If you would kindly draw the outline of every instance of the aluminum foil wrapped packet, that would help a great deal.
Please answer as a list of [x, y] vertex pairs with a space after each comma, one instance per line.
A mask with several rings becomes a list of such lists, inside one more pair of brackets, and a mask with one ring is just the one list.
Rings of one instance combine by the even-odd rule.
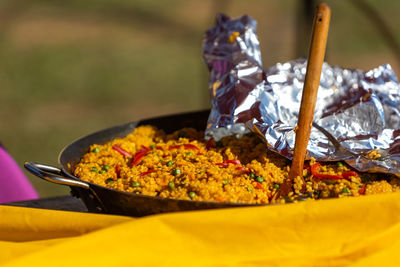
[[[304, 58], [284, 63], [279, 63], [265, 70], [262, 65], [259, 43], [256, 33], [256, 22], [249, 15], [234, 20], [224, 15], [218, 15], [216, 26], [206, 32], [203, 48], [203, 57], [210, 71], [209, 87], [212, 101], [212, 107], [206, 131], [206, 137], [212, 137], [217, 140], [228, 135], [241, 135], [251, 131], [258, 133], [267, 143], [269, 148], [291, 160], [295, 142], [295, 128], [297, 123], [307, 62]], [[308, 158], [313, 157], [319, 161], [334, 161], [343, 160], [359, 171], [390, 173], [400, 176], [400, 85], [390, 65], [386, 64], [369, 71], [344, 69], [324, 63], [318, 93], [313, 125], [308, 146]]]

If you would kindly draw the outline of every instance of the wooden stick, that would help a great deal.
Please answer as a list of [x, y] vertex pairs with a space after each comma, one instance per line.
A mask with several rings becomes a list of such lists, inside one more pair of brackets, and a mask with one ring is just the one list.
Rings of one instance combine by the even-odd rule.
[[296, 129], [296, 136], [294, 153], [288, 181], [282, 185], [280, 195], [287, 195], [290, 191], [293, 180], [298, 176], [303, 180], [303, 169], [313, 118], [318, 89], [320, 81], [320, 77], [325, 54], [328, 33], [330, 20], [330, 9], [327, 4], [322, 3], [317, 8], [316, 13], [314, 18], [312, 38], [310, 48], [305, 79], [302, 96], [298, 122]]

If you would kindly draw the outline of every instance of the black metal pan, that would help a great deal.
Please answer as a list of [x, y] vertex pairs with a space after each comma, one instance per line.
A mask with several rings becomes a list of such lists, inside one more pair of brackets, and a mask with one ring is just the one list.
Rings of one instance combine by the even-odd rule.
[[170, 199], [136, 194], [112, 189], [105, 187], [79, 179], [72, 174], [73, 169], [83, 155], [89, 151], [90, 144], [103, 144], [117, 137], [123, 137], [132, 132], [137, 126], [150, 124], [162, 129], [167, 133], [186, 127], [191, 127], [200, 130], [204, 130], [207, 122], [209, 110], [203, 111], [158, 117], [124, 124], [99, 131], [79, 139], [67, 146], [60, 152], [58, 160], [61, 168], [31, 162], [25, 163], [24, 167], [34, 175], [51, 182], [63, 185], [70, 186], [72, 195], [81, 198], [87, 207], [89, 211], [93, 212], [135, 216], [139, 217], [142, 216], [167, 212], [233, 207], [246, 206], [252, 206], [255, 204], [227, 203]]

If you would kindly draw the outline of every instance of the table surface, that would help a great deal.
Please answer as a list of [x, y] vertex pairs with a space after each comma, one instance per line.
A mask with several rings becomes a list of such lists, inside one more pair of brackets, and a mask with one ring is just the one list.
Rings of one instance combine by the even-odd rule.
[[15, 202], [5, 203], [0, 204], [3, 205], [25, 207], [37, 208], [55, 210], [71, 211], [82, 212], [88, 212], [87, 208], [82, 201], [78, 198], [70, 196], [57, 196], [59, 197], [44, 198], [32, 200]]

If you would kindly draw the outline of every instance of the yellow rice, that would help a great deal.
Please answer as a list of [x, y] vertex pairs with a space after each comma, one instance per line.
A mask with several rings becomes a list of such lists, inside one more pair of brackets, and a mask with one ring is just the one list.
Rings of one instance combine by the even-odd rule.
[[[186, 128], [168, 135], [152, 126], [140, 126], [124, 138], [117, 138], [103, 145], [95, 144], [91, 146], [89, 151], [74, 168], [74, 175], [83, 180], [114, 189], [140, 194], [169, 198], [203, 201], [254, 203], [289, 202], [307, 199], [318, 199], [323, 198], [357, 196], [361, 194], [372, 194], [399, 191], [400, 183], [395, 177], [384, 175], [356, 173], [345, 179], [323, 179], [315, 177], [311, 174], [310, 167], [303, 169], [303, 179], [297, 177], [288, 196], [278, 196], [277, 192], [282, 183], [287, 179], [290, 167], [290, 161], [275, 153], [268, 150], [266, 144], [253, 134], [247, 135], [239, 139], [232, 137], [226, 137], [218, 142], [204, 140], [202, 132], [190, 128]], [[318, 169], [319, 173], [339, 175], [352, 171], [347, 165], [340, 163], [323, 163]], [[316, 161], [312, 160], [305, 165], [313, 167]], [[119, 151], [115, 147], [121, 148], [123, 152]], [[124, 151], [130, 153], [124, 155]], [[302, 191], [303, 186], [306, 190]]]

